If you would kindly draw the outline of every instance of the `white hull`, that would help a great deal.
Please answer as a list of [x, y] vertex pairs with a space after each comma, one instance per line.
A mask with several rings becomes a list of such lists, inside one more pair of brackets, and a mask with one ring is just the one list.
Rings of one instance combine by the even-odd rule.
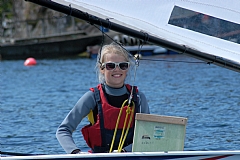
[[85, 159], [85, 160], [89, 159], [93, 160], [95, 159], [99, 160], [112, 159], [129, 159], [127, 160], [135, 159], [133, 160], [139, 159], [143, 160], [158, 159], [163, 159], [168, 160], [166, 159], [183, 160], [239, 160], [240, 158], [240, 150], [238, 151], [185, 151], [167, 152], [169, 153], [161, 152], [143, 152], [121, 153], [107, 153], [85, 154], [73, 154], [51, 155], [47, 155], [25, 156], [17, 156], [5, 157], [1, 157], [1, 160], [21, 160], [34, 159], [53, 160], [74, 159], [76, 160], [81, 159]]

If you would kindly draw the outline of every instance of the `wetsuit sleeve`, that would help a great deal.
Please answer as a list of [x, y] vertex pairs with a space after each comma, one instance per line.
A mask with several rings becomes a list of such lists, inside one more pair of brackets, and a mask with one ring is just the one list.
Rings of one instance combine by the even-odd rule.
[[81, 97], [73, 108], [68, 114], [58, 128], [56, 134], [56, 136], [61, 146], [62, 146], [66, 153], [70, 153], [74, 150], [78, 149], [78, 148], [75, 143], [72, 136], [73, 131], [75, 131], [77, 127], [82, 120], [83, 118], [87, 116], [91, 109], [93, 110], [96, 105], [95, 99], [94, 96], [94, 92], [90, 91], [88, 91]]
[[140, 113], [143, 113], [150, 114], [150, 110], [149, 107], [147, 100], [145, 96], [142, 92], [139, 91], [139, 95], [140, 99], [139, 97], [140, 105]]
[[[140, 113], [143, 113], [150, 114], [150, 111], [149, 106], [147, 102], [147, 100], [145, 96], [142, 92], [139, 91], [138, 94], [139, 92], [138, 96], [139, 94], [140, 109]], [[127, 152], [132, 152], [132, 144], [129, 145], [124, 148]]]

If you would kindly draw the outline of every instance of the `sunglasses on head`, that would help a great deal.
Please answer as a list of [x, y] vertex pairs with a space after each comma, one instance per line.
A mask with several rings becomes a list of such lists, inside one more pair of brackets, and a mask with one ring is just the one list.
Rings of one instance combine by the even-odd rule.
[[108, 70], [114, 70], [116, 67], [117, 66], [122, 70], [127, 70], [129, 68], [130, 62], [118, 62], [120, 63], [112, 62], [106, 62], [108, 63], [103, 63], [102, 65], [102, 69], [106, 68]]

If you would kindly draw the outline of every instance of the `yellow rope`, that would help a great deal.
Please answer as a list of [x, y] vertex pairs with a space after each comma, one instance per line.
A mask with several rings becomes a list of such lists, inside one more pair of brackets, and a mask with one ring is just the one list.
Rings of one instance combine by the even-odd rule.
[[[118, 152], [121, 152], [122, 148], [128, 133], [132, 119], [134, 112], [135, 105], [133, 101], [132, 115], [131, 113], [130, 121], [129, 121], [127, 129], [123, 140], [122, 139], [126, 126], [127, 119], [129, 114], [130, 114], [131, 110], [130, 108], [130, 104], [127, 106], [126, 115], [123, 128], [119, 144], [118, 148]], [[113, 137], [111, 145], [109, 152], [112, 152], [113, 147], [116, 136], [117, 131], [120, 119], [122, 112], [122, 110], [126, 102], [127, 104], [128, 100], [125, 100], [122, 105], [119, 113], [115, 128]]]
[[[131, 122], [132, 122], [132, 118], [134, 113], [135, 106], [133, 103], [132, 111], [129, 122], [127, 128], [126, 132], [125, 133], [124, 139], [123, 140], [119, 142], [118, 152], [121, 152], [122, 149], [127, 136], [130, 126]], [[129, 106], [128, 106], [130, 110], [131, 110]]]
[[128, 116], [130, 112], [130, 108], [128, 105], [126, 112], [126, 114], [124, 122], [124, 126], [123, 127], [122, 132], [119, 143], [118, 150], [118, 151], [121, 150], [120, 148], [122, 141], [123, 135], [125, 130], [126, 124], [128, 117]]
[[[119, 122], [122, 111], [123, 107], [123, 105], [122, 105], [120, 110], [116, 124], [113, 137], [111, 145], [109, 152], [110, 154], [112, 151], [113, 145], [115, 140], [117, 129]], [[124, 103], [123, 102], [123, 104], [124, 104]]]

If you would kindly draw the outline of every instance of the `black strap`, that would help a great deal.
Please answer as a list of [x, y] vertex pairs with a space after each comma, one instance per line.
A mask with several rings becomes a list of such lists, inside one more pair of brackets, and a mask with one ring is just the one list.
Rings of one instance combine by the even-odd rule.
[[95, 97], [97, 104], [98, 112], [100, 120], [100, 126], [101, 134], [102, 142], [102, 146], [106, 146], [106, 141], [105, 137], [106, 139], [105, 134], [104, 121], [103, 114], [102, 105], [100, 97], [100, 92], [96, 86], [94, 89]]
[[136, 86], [132, 86], [134, 87], [133, 90], [133, 101], [136, 102], [137, 102], [137, 95], [136, 91], [137, 87]]
[[140, 107], [139, 100], [137, 96], [137, 86], [131, 86], [134, 87], [133, 90], [133, 95], [132, 100], [134, 101], [135, 105], [135, 113], [138, 113], [140, 111]]

